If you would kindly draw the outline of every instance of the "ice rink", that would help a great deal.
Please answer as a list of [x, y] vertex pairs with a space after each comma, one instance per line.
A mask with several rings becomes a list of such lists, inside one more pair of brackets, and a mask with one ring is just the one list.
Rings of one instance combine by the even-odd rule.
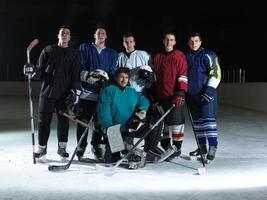
[[[98, 200], [103, 199], [112, 200], [121, 199], [134, 200], [138, 199], [147, 200], [177, 199], [204, 200], [267, 200], [267, 115], [231, 107], [219, 105], [218, 119], [219, 146], [215, 161], [210, 164], [206, 165], [206, 173], [199, 175], [196, 170], [202, 167], [201, 162], [179, 158], [175, 159], [176, 164], [165, 162], [158, 164], [149, 164], [144, 168], [136, 170], [129, 170], [119, 167], [114, 171], [110, 171], [110, 168], [97, 164], [79, 163], [76, 157], [69, 169], [64, 172], [48, 172], [48, 165], [52, 163], [65, 164], [56, 153], [57, 147], [55, 116], [53, 121], [51, 134], [49, 140], [46, 159], [33, 165], [32, 158], [32, 144], [29, 113], [29, 103], [27, 97], [1, 97], [0, 105], [0, 200], [24, 200], [39, 199], [46, 200], [60, 199], [69, 200], [73, 199], [82, 200]], [[187, 119], [186, 124], [185, 137], [181, 154], [186, 155], [197, 147], [189, 121]], [[68, 147], [68, 151], [71, 155], [76, 145], [76, 124], [71, 122]], [[37, 117], [36, 110], [37, 99], [33, 99], [35, 115], [35, 124], [37, 124]], [[92, 157], [89, 146], [87, 148], [86, 157]], [[37, 131], [35, 131], [35, 140], [37, 144]]]

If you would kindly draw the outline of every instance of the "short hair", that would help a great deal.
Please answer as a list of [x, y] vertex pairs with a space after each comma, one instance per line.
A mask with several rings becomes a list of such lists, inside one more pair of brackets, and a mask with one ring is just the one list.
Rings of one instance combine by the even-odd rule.
[[123, 34], [123, 39], [126, 38], [131, 37], [135, 38], [134, 34], [130, 32], [127, 32]]
[[116, 70], [115, 74], [115, 78], [116, 76], [117, 78], [120, 73], [124, 73], [128, 75], [130, 79], [130, 69], [126, 67], [120, 67]]
[[59, 26], [58, 31], [60, 31], [62, 29], [69, 29], [71, 32], [71, 27], [68, 25], [64, 25], [66, 24]]
[[94, 31], [95, 33], [98, 29], [102, 29], [105, 30], [106, 34], [107, 32], [107, 31], [106, 27], [101, 24], [100, 24], [96, 26], [95, 26]]
[[192, 32], [188, 34], [188, 40], [192, 37], [199, 37], [202, 42], [202, 38], [199, 32]]
[[163, 34], [163, 39], [165, 39], [166, 35], [173, 35], [176, 39], [176, 34], [174, 32], [170, 31], [166, 32]]

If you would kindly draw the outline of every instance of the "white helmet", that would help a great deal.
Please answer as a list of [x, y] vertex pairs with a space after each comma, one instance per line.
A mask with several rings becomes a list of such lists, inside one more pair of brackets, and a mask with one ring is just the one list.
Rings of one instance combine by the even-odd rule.
[[103, 78], [107, 80], [109, 80], [109, 76], [108, 75], [104, 70], [100, 69], [96, 69], [95, 71], [91, 72], [91, 75], [94, 77]]
[[152, 83], [156, 81], [156, 77], [154, 72], [152, 71], [151, 67], [147, 65], [142, 65], [144, 66], [141, 66], [138, 72], [139, 76], [139, 78], [140, 78]]
[[140, 66], [141, 71], [142, 70], [145, 70], [151, 72], [153, 72], [150, 66], [147, 65], [144, 65]]

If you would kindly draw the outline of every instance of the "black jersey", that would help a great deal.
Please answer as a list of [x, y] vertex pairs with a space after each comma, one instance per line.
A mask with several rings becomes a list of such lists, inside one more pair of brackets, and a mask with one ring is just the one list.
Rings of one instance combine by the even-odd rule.
[[40, 55], [38, 62], [36, 66], [37, 71], [36, 78], [43, 81], [41, 87], [40, 96], [55, 99], [61, 99], [66, 97], [69, 93], [70, 89], [80, 89], [80, 79], [79, 75], [80, 65], [80, 59], [78, 50], [69, 47], [67, 48], [62, 48], [56, 45], [49, 45], [43, 49]]

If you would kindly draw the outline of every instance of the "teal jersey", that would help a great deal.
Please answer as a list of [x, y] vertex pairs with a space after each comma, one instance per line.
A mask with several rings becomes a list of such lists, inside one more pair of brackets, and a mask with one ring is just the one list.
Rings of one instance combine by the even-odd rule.
[[149, 100], [141, 94], [137, 92], [132, 88], [128, 86], [122, 89], [116, 85], [110, 85], [100, 91], [97, 106], [97, 112], [98, 122], [101, 128], [107, 128], [110, 126], [118, 124], [125, 125], [126, 121], [135, 113], [136, 109], [147, 110], [149, 106]]

